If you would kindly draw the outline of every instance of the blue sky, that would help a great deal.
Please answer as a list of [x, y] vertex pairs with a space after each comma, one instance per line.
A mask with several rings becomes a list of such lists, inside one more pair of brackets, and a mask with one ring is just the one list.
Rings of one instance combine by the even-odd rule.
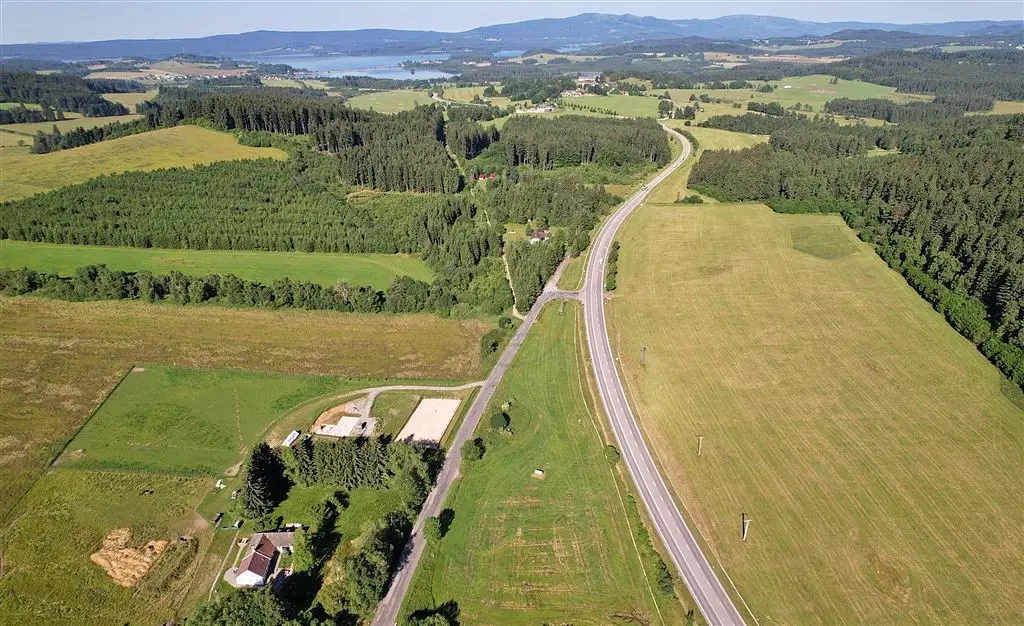
[[817, 21], [859, 20], [901, 23], [988, 19], [1024, 19], [1024, 3], [1020, 0], [974, 1], [970, 0], [940, 1], [816, 0], [755, 2], [723, 0], [714, 1], [578, 1], [491, 2], [484, 0], [444, 2], [378, 0], [374, 2], [335, 0], [309, 2], [304, 0], [284, 1], [112, 0], [0, 0], [0, 44], [42, 41], [79, 41], [124, 38], [163, 38], [192, 37], [257, 30], [343, 30], [365, 28], [385, 28], [460, 31], [483, 25], [546, 17], [563, 17], [585, 12], [628, 13], [668, 18], [708, 18], [732, 14], [774, 15]]

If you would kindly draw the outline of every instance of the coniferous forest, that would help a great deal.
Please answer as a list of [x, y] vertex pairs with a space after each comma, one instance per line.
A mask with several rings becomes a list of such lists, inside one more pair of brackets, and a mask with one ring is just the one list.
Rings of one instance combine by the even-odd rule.
[[64, 74], [38, 74], [34, 72], [5, 72], [0, 72], [0, 102], [34, 103], [60, 112], [76, 112], [88, 117], [123, 115], [131, 113], [124, 105], [104, 99], [99, 95], [105, 93], [142, 92], [146, 89], [139, 83], [132, 81], [102, 79], [98, 80], [88, 80]]

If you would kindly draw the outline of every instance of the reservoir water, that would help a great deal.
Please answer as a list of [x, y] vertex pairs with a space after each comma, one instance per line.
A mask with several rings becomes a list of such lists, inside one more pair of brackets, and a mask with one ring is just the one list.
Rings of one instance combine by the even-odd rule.
[[328, 77], [355, 76], [367, 76], [376, 78], [399, 79], [416, 79], [425, 80], [450, 77], [449, 73], [419, 68], [414, 73], [400, 66], [403, 61], [420, 61], [443, 60], [448, 58], [447, 54], [431, 55], [366, 56], [314, 55], [288, 55], [252, 56], [244, 59], [263, 63], [286, 64], [298, 69], [306, 70], [318, 76]]

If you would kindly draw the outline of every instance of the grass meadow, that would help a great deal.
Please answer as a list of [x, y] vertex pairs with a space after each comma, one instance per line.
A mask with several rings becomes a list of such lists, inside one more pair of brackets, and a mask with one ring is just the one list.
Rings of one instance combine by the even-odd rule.
[[364, 93], [345, 101], [350, 107], [361, 109], [371, 109], [381, 113], [395, 113], [412, 109], [419, 104], [429, 104], [433, 101], [428, 93], [423, 91], [403, 90], [391, 90], [393, 91], [372, 92]]
[[320, 253], [227, 250], [160, 249], [70, 245], [8, 240], [0, 240], [0, 267], [16, 269], [26, 267], [42, 272], [55, 272], [65, 276], [72, 276], [76, 269], [85, 265], [104, 264], [113, 269], [128, 271], [147, 271], [164, 274], [176, 270], [187, 274], [200, 276], [213, 273], [232, 274], [247, 280], [257, 280], [268, 284], [282, 278], [312, 282], [327, 286], [343, 280], [356, 285], [368, 285], [384, 290], [396, 276], [406, 275], [429, 282], [433, 275], [423, 261], [411, 255]]
[[103, 98], [110, 101], [119, 103], [125, 106], [131, 111], [135, 112], [135, 105], [139, 104], [147, 100], [151, 100], [158, 94], [158, 90], [154, 89], [145, 92], [111, 93], [102, 95]]
[[593, 96], [593, 95], [565, 98], [565, 102], [585, 107], [594, 107], [600, 109], [609, 109], [622, 116], [639, 118], [643, 117], [652, 118], [658, 118], [658, 99], [654, 97], [615, 94], [604, 96]]
[[34, 154], [3, 155], [3, 166], [0, 170], [0, 201], [9, 201], [60, 187], [82, 182], [96, 176], [134, 170], [149, 170], [205, 164], [223, 160], [269, 158], [286, 159], [285, 153], [277, 149], [241, 146], [233, 135], [194, 126], [186, 125], [157, 130], [67, 150], [38, 155]]
[[237, 370], [211, 370], [144, 366], [130, 372], [72, 440], [59, 462], [62, 466], [200, 475], [222, 474], [241, 459], [254, 444], [263, 437], [273, 422], [295, 406], [310, 399], [355, 388], [359, 381], [344, 381], [336, 377], [287, 375]]
[[[1020, 539], [1024, 494], [1019, 488], [1024, 412], [1002, 394], [1000, 373], [843, 224], [838, 216], [777, 215], [761, 204], [688, 206], [650, 203], [633, 216], [621, 233], [618, 287], [610, 301], [611, 337], [641, 425], [687, 517], [762, 623], [1021, 623], [1020, 582], [1024, 576], [1024, 551]], [[749, 541], [740, 542], [740, 512], [752, 517]], [[704, 437], [702, 457], [695, 455], [698, 434]], [[645, 367], [639, 366], [640, 346], [647, 345]]]
[[1018, 101], [1005, 101], [997, 100], [994, 105], [993, 109], [990, 111], [974, 112], [968, 113], [968, 115], [983, 114], [1001, 115], [1008, 114], [1024, 114], [1024, 102]]
[[[425, 553], [403, 608], [405, 615], [453, 600], [459, 605], [462, 623], [539, 624], [571, 617], [574, 624], [682, 623], [684, 611], [680, 601], [655, 589], [634, 542], [635, 528], [620, 471], [605, 459], [604, 448], [609, 435], [592, 407], [590, 385], [582, 352], [582, 309], [571, 301], [561, 313], [558, 303], [546, 307], [501, 384], [476, 434], [486, 440], [487, 452], [483, 459], [462, 467], [462, 477], [447, 502], [455, 517], [445, 537]], [[487, 416], [509, 400], [512, 435], [492, 430]], [[537, 467], [546, 471], [542, 481], [532, 475]]]
[[176, 367], [244, 369], [291, 374], [381, 378], [472, 380], [480, 377], [479, 339], [490, 327], [482, 320], [449, 320], [427, 315], [398, 316], [345, 314], [311, 311], [286, 311], [157, 305], [126, 301], [74, 303], [25, 297], [0, 299], [0, 409], [4, 427], [0, 445], [0, 518], [5, 516], [95, 408], [134, 364], [155, 363]]
[[[195, 508], [212, 487], [213, 480], [155, 474], [53, 469], [43, 476], [0, 531], [0, 549], [3, 555], [4, 575], [0, 580], [0, 624], [162, 624], [179, 614], [180, 602], [193, 587], [209, 586], [210, 580], [193, 566], [201, 561], [193, 559], [158, 593], [141, 584], [135, 589], [121, 587], [88, 557], [100, 548], [103, 538], [114, 529], [131, 528], [133, 548], [152, 540], [166, 540], [174, 544], [180, 535], [195, 535], [209, 525], [195, 514]], [[211, 539], [209, 532], [200, 539], [200, 555], [208, 550]]]
[[[105, 125], [116, 122], [127, 122], [142, 117], [136, 114], [131, 114], [120, 116], [94, 117], [85, 117], [75, 113], [65, 113], [66, 120], [20, 123], [0, 125], [0, 129], [13, 132], [28, 137], [30, 144], [32, 138], [40, 131], [50, 133], [55, 125], [63, 133], [81, 127], [88, 129]], [[126, 94], [130, 95], [142, 95], [140, 94]]]

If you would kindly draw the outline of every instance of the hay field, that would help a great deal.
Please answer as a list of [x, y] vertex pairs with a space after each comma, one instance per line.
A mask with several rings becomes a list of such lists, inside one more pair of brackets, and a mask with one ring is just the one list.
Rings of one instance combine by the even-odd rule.
[[0, 407], [4, 428], [0, 444], [0, 517], [5, 515], [122, 376], [135, 364], [156, 363], [177, 367], [230, 368], [297, 374], [359, 377], [470, 380], [480, 377], [479, 340], [490, 325], [481, 320], [448, 320], [426, 315], [400, 316], [340, 314], [330, 312], [235, 309], [213, 306], [182, 307], [125, 301], [73, 303], [31, 298], [0, 298]]
[[100, 246], [82, 246], [8, 240], [0, 240], [0, 267], [16, 269], [26, 267], [42, 272], [54, 272], [71, 277], [77, 268], [92, 264], [104, 264], [113, 269], [128, 271], [146, 270], [166, 274], [173, 270], [199, 276], [215, 273], [225, 274], [230, 273], [247, 280], [257, 280], [267, 284], [282, 278], [313, 282], [329, 287], [341, 279], [355, 285], [368, 285], [384, 290], [396, 276], [407, 275], [420, 280], [431, 281], [432, 273], [423, 261], [411, 255], [399, 254], [316, 253], [227, 250], [152, 249]]
[[4, 155], [0, 172], [0, 201], [9, 201], [56, 188], [82, 182], [96, 176], [134, 170], [149, 170], [205, 164], [223, 160], [269, 158], [285, 159], [285, 153], [275, 148], [259, 148], [240, 145], [233, 135], [194, 126], [187, 125], [152, 131], [72, 149], [43, 154]]
[[31, 145], [31, 139], [38, 132], [50, 133], [55, 125], [63, 133], [81, 127], [88, 129], [105, 125], [116, 122], [125, 122], [140, 118], [141, 115], [133, 114], [118, 116], [96, 117], [85, 117], [75, 113], [65, 113], [66, 120], [20, 123], [0, 125], [0, 129], [20, 134], [28, 137]]
[[[1024, 493], [1020, 488], [1024, 412], [1001, 393], [999, 372], [835, 216], [776, 215], [763, 205], [718, 205], [707, 206], [651, 205], [641, 208], [621, 232], [618, 289], [609, 303], [613, 342], [641, 424], [684, 510], [762, 623], [1021, 623], [1020, 582], [1024, 577], [1024, 548], [1019, 530], [1024, 519]], [[748, 542], [739, 541], [740, 512], [753, 518]], [[703, 457], [695, 456], [696, 436], [704, 435]], [[647, 345], [646, 368], [638, 365], [641, 345]]]
[[139, 104], [147, 100], [151, 100], [157, 95], [158, 91], [154, 89], [144, 92], [114, 93], [102, 94], [103, 98], [110, 101], [119, 103], [125, 106], [131, 111], [135, 111], [135, 105]]
[[[476, 434], [486, 440], [487, 451], [483, 459], [462, 467], [462, 477], [447, 504], [455, 513], [446, 537], [425, 553], [402, 610], [405, 615], [453, 600], [459, 605], [462, 623], [515, 624], [561, 623], [569, 615], [576, 624], [660, 624], [659, 609], [667, 624], [683, 623], [683, 608], [678, 600], [650, 587], [632, 538], [634, 531], [624, 487], [616, 467], [605, 460], [603, 425], [592, 409], [587, 373], [581, 370], [582, 313], [577, 303], [567, 303], [561, 314], [557, 303], [547, 306], [502, 382]], [[492, 430], [487, 416], [510, 399], [511, 435]], [[532, 476], [536, 467], [546, 471], [542, 480]]]
[[345, 101], [350, 107], [361, 109], [371, 109], [381, 113], [395, 113], [412, 109], [419, 105], [429, 104], [433, 101], [428, 93], [423, 91], [403, 90], [394, 90], [390, 91], [374, 92], [361, 94]]
[[[192, 588], [208, 589], [211, 579], [194, 568], [209, 548], [211, 533], [201, 535], [197, 554], [181, 554], [184, 565], [174, 578], [167, 579], [167, 589], [156, 589], [155, 578], [143, 579], [136, 588], [122, 588], [88, 557], [100, 548], [103, 538], [113, 529], [130, 528], [133, 547], [151, 540], [166, 540], [176, 545], [179, 535], [198, 535], [210, 525], [195, 514], [195, 508], [213, 486], [213, 480], [152, 474], [53, 469], [43, 476], [0, 533], [0, 549], [3, 553], [5, 574], [0, 581], [0, 597], [3, 601], [0, 624], [120, 624], [125, 623], [162, 624], [181, 612], [181, 603]], [[173, 564], [171, 551], [160, 557]], [[162, 563], [157, 561], [150, 573], [156, 574]]]
[[[658, 118], [658, 101], [656, 97], [615, 94], [614, 95], [600, 96], [593, 95], [564, 98], [565, 102], [585, 107], [591, 107], [614, 110], [617, 115], [639, 118]], [[568, 113], [577, 113], [572, 111]]]
[[967, 113], [967, 115], [985, 115], [1024, 114], [1024, 102], [1018, 101], [1010, 101], [996, 100], [993, 109], [989, 111], [973, 112]]

